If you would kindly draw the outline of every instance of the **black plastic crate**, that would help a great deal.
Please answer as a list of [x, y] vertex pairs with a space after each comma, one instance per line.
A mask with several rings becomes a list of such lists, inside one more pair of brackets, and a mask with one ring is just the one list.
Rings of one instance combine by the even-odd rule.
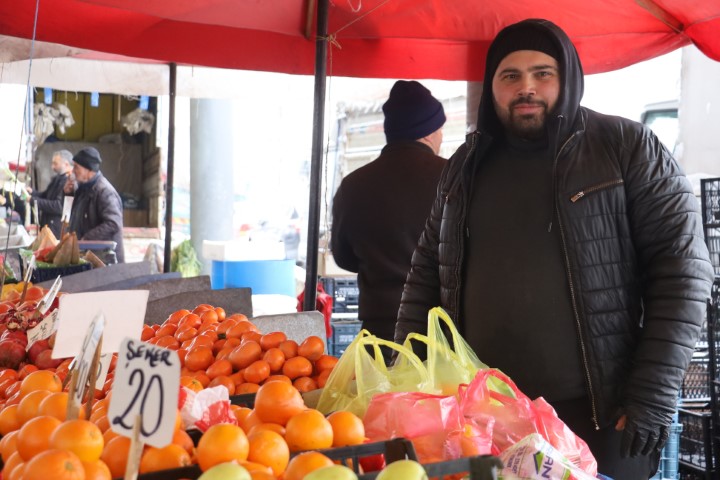
[[[391, 440], [367, 443], [360, 445], [317, 450], [332, 460], [336, 461], [352, 469], [357, 473], [364, 459], [378, 455], [384, 456], [377, 468], [382, 468], [382, 464], [391, 463], [398, 460], [405, 459], [417, 460], [417, 455], [413, 445], [409, 440], [402, 438], [397, 438]], [[298, 452], [291, 455], [294, 456], [303, 452]]]
[[340, 357], [347, 347], [356, 337], [361, 330], [362, 322], [360, 321], [339, 321], [331, 323], [333, 331], [332, 336], [329, 340], [328, 345], [328, 350], [331, 355], [338, 357]]
[[713, 475], [714, 469], [712, 438], [711, 411], [703, 410], [698, 411], [679, 408], [678, 413], [678, 419], [682, 426], [679, 445], [679, 468], [681, 472], [692, 472]]
[[706, 226], [711, 226], [720, 227], [720, 178], [709, 178], [707, 179], [701, 179], [701, 198], [702, 216], [703, 224]]
[[[426, 464], [422, 464], [429, 478], [441, 480], [450, 475], [465, 474], [464, 478], [471, 480], [496, 480], [503, 465], [499, 458], [489, 455], [483, 455], [456, 459]], [[373, 480], [377, 477], [378, 471], [366, 474], [360, 475], [358, 480]]]
[[320, 277], [325, 291], [333, 297], [333, 313], [357, 313], [359, 298], [359, 290], [356, 277]]
[[693, 357], [685, 373], [681, 387], [680, 394], [681, 401], [688, 401], [686, 400], [698, 401], [702, 400], [709, 401], [711, 396], [710, 391], [711, 380], [710, 357], [708, 350], [698, 350], [694, 352]]

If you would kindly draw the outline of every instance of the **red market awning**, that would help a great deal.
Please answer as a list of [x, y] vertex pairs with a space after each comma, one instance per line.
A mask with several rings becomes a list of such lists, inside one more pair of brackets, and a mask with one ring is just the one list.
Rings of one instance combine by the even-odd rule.
[[[505, 25], [527, 18], [547, 18], [566, 30], [578, 48], [586, 73], [599, 73], [617, 69], [658, 56], [692, 43], [709, 57], [720, 61], [720, 2], [713, 0], [558, 0], [551, 2], [536, 0], [336, 0], [329, 8], [329, 38], [328, 75], [374, 78], [430, 78], [450, 80], [482, 80], [485, 54], [491, 40]], [[87, 50], [180, 64], [313, 75], [315, 62], [315, 35], [305, 36], [309, 17], [310, 33], [315, 29], [315, 0], [40, 0], [0, 1], [0, 35], [32, 39], [36, 5], [38, 5], [36, 39]], [[68, 55], [97, 58], [103, 55], [69, 50]]]

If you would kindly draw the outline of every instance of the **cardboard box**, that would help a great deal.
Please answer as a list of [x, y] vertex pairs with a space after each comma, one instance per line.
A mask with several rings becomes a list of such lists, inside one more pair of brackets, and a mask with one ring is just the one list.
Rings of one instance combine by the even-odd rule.
[[338, 276], [346, 277], [351, 276], [355, 276], [356, 274], [340, 268], [334, 261], [332, 253], [328, 251], [320, 251], [318, 255], [318, 275], [323, 277]]

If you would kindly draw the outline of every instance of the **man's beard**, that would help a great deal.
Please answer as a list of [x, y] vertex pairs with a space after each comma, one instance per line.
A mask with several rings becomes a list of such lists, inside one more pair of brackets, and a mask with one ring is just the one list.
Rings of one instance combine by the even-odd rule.
[[[521, 97], [511, 102], [509, 109], [509, 118], [500, 118], [501, 122], [511, 135], [524, 139], [531, 140], [541, 139], [545, 132], [545, 124], [548, 111], [548, 107], [547, 103], [541, 100], [535, 100], [530, 97]], [[542, 106], [542, 111], [530, 114], [517, 114], [513, 107], [522, 104]]]

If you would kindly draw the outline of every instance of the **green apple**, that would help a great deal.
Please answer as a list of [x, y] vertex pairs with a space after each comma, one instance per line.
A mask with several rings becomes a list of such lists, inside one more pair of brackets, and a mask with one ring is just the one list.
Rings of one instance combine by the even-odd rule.
[[305, 476], [303, 480], [357, 480], [358, 477], [353, 470], [343, 465], [334, 465], [321, 468], [312, 472]]
[[380, 472], [376, 478], [376, 480], [428, 480], [427, 474], [423, 466], [416, 461], [407, 459], [393, 462], [388, 465]]
[[197, 480], [252, 480], [250, 473], [246, 469], [235, 462], [226, 462], [214, 466], [204, 472]]

